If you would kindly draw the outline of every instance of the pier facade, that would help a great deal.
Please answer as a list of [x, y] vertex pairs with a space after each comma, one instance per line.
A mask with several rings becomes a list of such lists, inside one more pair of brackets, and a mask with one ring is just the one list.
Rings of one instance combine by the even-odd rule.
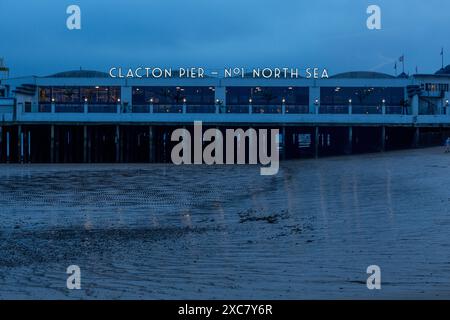
[[111, 78], [107, 73], [81, 70], [64, 72], [44, 77], [35, 76], [3, 79], [0, 83], [0, 162], [22, 163], [119, 162], [170, 162], [170, 150], [174, 144], [170, 139], [171, 131], [181, 127], [192, 129], [194, 121], [202, 121], [204, 130], [212, 127], [224, 130], [228, 128], [276, 128], [280, 129], [280, 150], [284, 159], [370, 152], [425, 146], [438, 145], [450, 134], [450, 65], [433, 74], [423, 74], [394, 76], [375, 72], [350, 72], [334, 75], [327, 79], [272, 79], [207, 77], [199, 79], [173, 78]]

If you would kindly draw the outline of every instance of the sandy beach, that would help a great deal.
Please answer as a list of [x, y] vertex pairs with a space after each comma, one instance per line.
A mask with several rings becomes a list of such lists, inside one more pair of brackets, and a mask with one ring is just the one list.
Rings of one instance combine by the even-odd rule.
[[[260, 176], [258, 166], [183, 166], [146, 164], [90, 165], [0, 165], [0, 299], [243, 299], [375, 299], [392, 298], [449, 299], [450, 295], [450, 157], [441, 147], [372, 154], [283, 162], [276, 176]], [[380, 266], [382, 274], [382, 290], [368, 290], [366, 268], [374, 264]], [[81, 267], [81, 290], [68, 290], [66, 268], [74, 264]]]

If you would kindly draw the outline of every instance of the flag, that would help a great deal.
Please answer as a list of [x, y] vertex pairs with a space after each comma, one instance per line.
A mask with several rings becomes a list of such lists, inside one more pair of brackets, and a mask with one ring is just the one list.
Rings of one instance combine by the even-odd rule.
[[397, 63], [396, 61], [394, 67], [395, 71], [397, 71]]
[[440, 55], [443, 56], [444, 54], [444, 49], [442, 46]]
[[400, 58], [399, 56], [399, 62], [404, 62], [404, 56], [403, 54]]

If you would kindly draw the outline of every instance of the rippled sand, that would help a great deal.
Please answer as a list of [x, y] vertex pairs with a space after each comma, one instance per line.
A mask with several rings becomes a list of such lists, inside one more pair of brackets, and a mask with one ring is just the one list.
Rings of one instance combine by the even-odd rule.
[[[226, 166], [114, 165], [0, 165], [0, 298], [75, 298], [216, 299], [391, 298], [450, 298], [450, 155], [439, 148], [366, 155], [284, 162], [277, 176], [259, 176], [259, 166]], [[366, 288], [366, 267], [373, 264], [380, 265], [382, 274], [382, 290], [372, 292]], [[72, 264], [80, 265], [82, 275], [82, 290], [66, 290], [66, 267]]]

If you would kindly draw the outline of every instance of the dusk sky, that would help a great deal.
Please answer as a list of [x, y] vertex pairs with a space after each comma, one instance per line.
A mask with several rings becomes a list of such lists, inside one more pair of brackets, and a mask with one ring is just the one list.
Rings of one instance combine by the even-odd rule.
[[[235, 66], [254, 67], [304, 67], [315, 66], [328, 69], [331, 74], [346, 71], [369, 70], [394, 74], [394, 62], [405, 53], [406, 72], [414, 73], [416, 65], [420, 73], [435, 72], [441, 66], [440, 47], [446, 48], [447, 62], [450, 63], [450, 1], [446, 0], [342, 0], [338, 1], [326, 0], [303, 1], [297, 0], [188, 0], [106, 0], [75, 0], [69, 1], [33, 0], [0, 0], [0, 24], [1, 36], [0, 55], [11, 69], [11, 76], [46, 75], [61, 71], [83, 68], [106, 71], [112, 66], [135, 67], [139, 66], [162, 67], [195, 66], [211, 68], [219, 68]], [[368, 30], [366, 26], [367, 16], [366, 9], [369, 4], [380, 5], [382, 12], [382, 30]], [[67, 30], [66, 25], [66, 8], [73, 3], [81, 7], [82, 30]]]

